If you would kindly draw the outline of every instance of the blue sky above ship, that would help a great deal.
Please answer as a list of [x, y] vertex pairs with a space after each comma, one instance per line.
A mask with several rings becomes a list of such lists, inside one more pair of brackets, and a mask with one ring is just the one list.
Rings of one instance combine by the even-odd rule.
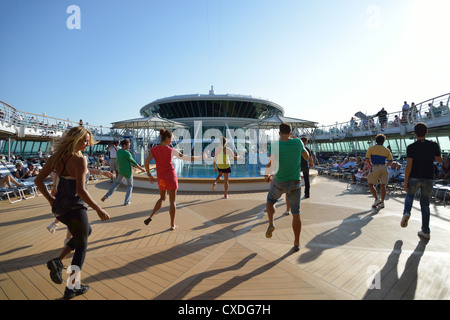
[[[0, 99], [20, 110], [77, 121], [81, 119], [92, 124], [108, 126], [113, 122], [139, 117], [139, 110], [151, 101], [170, 96], [197, 93], [207, 94], [212, 84], [217, 94], [242, 94], [270, 100], [282, 106], [287, 116], [315, 121], [324, 124], [348, 121], [356, 111], [374, 114], [383, 107], [389, 112], [399, 111], [404, 101], [417, 103], [449, 92], [450, 67], [447, 14], [450, 10], [449, 0], [324, 0], [320, 1], [286, 0], [159, 0], [106, 1], [70, 0], [30, 1], [0, 0]], [[67, 28], [74, 14], [66, 11], [72, 4], [79, 7], [79, 29]]]

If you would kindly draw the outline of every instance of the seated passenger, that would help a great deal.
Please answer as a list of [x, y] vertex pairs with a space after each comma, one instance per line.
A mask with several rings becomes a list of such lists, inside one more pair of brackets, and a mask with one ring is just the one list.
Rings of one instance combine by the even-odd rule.
[[9, 175], [2, 176], [0, 173], [0, 188], [4, 188], [6, 187], [10, 188], [14, 188], [13, 184], [18, 187], [24, 187], [24, 185], [20, 183], [16, 180], [12, 176], [8, 174]]
[[356, 166], [358, 170], [362, 170], [364, 168], [365, 160], [364, 162], [361, 156], [358, 156], [356, 162]]
[[450, 157], [446, 157], [442, 166], [441, 172], [439, 175], [439, 179], [448, 180], [450, 179]]
[[366, 181], [367, 181], [367, 176], [369, 175], [371, 167], [368, 163], [365, 163], [365, 164], [362, 170], [358, 170], [356, 174], [352, 175], [353, 182], [359, 181], [357, 182]]
[[39, 173], [39, 169], [37, 165], [34, 165], [30, 163], [29, 162], [27, 167], [24, 166], [22, 162], [17, 162], [15, 167], [16, 169], [15, 177], [18, 179], [28, 179], [28, 178], [37, 176]]
[[349, 161], [347, 157], [338, 165], [338, 170], [343, 170], [343, 168]]
[[354, 157], [350, 157], [345, 164], [341, 167], [343, 170], [347, 170], [352, 168], [352, 167], [356, 166], [356, 158]]
[[339, 163], [336, 156], [335, 156], [328, 165], [329, 167], [333, 168], [337, 168], [339, 165]]
[[36, 177], [39, 173], [39, 168], [37, 164], [28, 163], [28, 168], [30, 177]]
[[399, 180], [398, 178], [401, 172], [401, 167], [403, 166], [399, 163], [394, 161], [391, 164], [388, 168], [388, 173], [389, 181], [394, 182], [399, 182]]
[[29, 171], [27, 167], [24, 166], [22, 162], [17, 162], [15, 166], [16, 170], [15, 174], [15, 178], [20, 179], [26, 179], [30, 177], [31, 177], [30, 171]]

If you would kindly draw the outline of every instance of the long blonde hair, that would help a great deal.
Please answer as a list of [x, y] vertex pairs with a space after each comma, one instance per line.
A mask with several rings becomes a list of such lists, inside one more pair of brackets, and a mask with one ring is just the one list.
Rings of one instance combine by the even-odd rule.
[[81, 140], [89, 133], [89, 142], [91, 146], [97, 144], [98, 142], [94, 140], [93, 136], [91, 131], [81, 126], [77, 126], [79, 127], [74, 127], [64, 133], [62, 137], [54, 142], [54, 153], [52, 157], [53, 162], [53, 166], [55, 166], [67, 155], [71, 155], [80, 154], [80, 152], [76, 149]]

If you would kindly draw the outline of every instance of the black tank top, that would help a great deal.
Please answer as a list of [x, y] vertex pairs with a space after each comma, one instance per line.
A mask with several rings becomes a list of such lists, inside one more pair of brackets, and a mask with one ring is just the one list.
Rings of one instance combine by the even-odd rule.
[[[52, 212], [57, 215], [62, 215], [70, 211], [83, 208], [87, 209], [87, 205], [79, 196], [76, 192], [76, 180], [69, 176], [66, 170], [66, 165], [71, 157], [71, 155], [65, 163], [62, 159], [63, 165], [63, 169], [60, 175], [57, 173], [59, 177], [59, 182], [57, 188], [57, 192], [55, 196], [55, 200], [52, 207]], [[89, 171], [86, 176], [86, 188], [89, 177]]]

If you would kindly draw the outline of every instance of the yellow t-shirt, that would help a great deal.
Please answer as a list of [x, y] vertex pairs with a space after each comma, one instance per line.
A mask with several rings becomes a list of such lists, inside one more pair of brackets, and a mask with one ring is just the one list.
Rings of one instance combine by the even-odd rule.
[[225, 147], [223, 147], [221, 152], [217, 157], [217, 162], [216, 162], [218, 170], [219, 169], [226, 169], [230, 168], [230, 161], [229, 156], [227, 153], [227, 148]]

